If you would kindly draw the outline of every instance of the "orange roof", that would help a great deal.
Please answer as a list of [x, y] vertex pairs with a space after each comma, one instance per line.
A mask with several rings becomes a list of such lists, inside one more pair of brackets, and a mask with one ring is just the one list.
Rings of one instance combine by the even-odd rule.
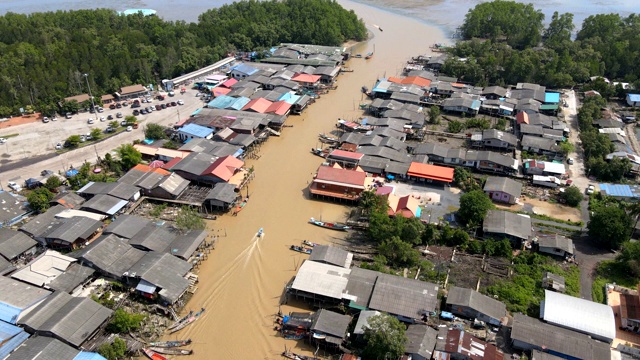
[[406, 175], [412, 176], [434, 180], [445, 182], [453, 182], [454, 169], [452, 168], [422, 163], [412, 162], [408, 171]]
[[284, 101], [277, 101], [275, 102], [274, 102], [269, 106], [265, 112], [268, 113], [274, 113], [278, 115], [284, 115], [288, 112], [292, 105]]
[[244, 164], [244, 162], [232, 156], [227, 156], [225, 157], [219, 158], [202, 173], [203, 176], [210, 175], [216, 176], [224, 181], [229, 181], [234, 174], [235, 174], [236, 170], [241, 168]]
[[465, 87], [465, 85], [461, 83], [454, 83], [456, 82], [452, 83], [451, 84], [452, 87], [463, 88]]
[[404, 78], [394, 77], [393, 76], [386, 79], [390, 82], [396, 83], [400, 84], [403, 83]]
[[267, 110], [272, 104], [270, 101], [263, 98], [258, 98], [252, 100], [248, 103], [242, 108], [242, 111], [246, 111], [249, 110], [259, 113], [263, 113], [267, 112]]
[[231, 78], [219, 85], [225, 87], [230, 88], [230, 87], [238, 82], [239, 81], [234, 78]]
[[316, 75], [305, 74], [301, 73], [296, 75], [291, 79], [292, 81], [308, 83], [315, 83], [319, 81], [321, 77], [322, 76]]
[[431, 82], [431, 80], [416, 76], [411, 76], [403, 79], [401, 83], [404, 84], [413, 84], [422, 87], [426, 87], [430, 86]]
[[140, 144], [136, 144], [132, 146], [143, 155], [155, 156], [157, 152], [158, 148], [158, 147]]
[[[224, 87], [217, 87], [212, 90], [214, 97], [217, 97], [223, 95], [227, 95], [230, 91], [231, 93], [231, 89]], [[234, 78], [233, 80], [235, 80]]]
[[366, 173], [358, 171], [329, 167], [331, 166], [320, 166], [315, 179], [314, 182], [324, 183], [328, 183], [364, 189], [364, 185], [366, 177]]
[[161, 168], [152, 168], [148, 165], [143, 164], [139, 164], [135, 166], [130, 170], [135, 170], [143, 172], [153, 172], [162, 175], [166, 176], [171, 174], [170, 172], [165, 170]]
[[387, 212], [390, 216], [401, 215], [407, 218], [417, 217], [416, 216], [419, 205], [419, 201], [412, 196], [408, 195], [401, 197], [391, 193], [387, 197], [389, 208]]
[[521, 123], [529, 124], [529, 118], [527, 113], [523, 111], [520, 111], [516, 116], [517, 125], [518, 124], [523, 124]]

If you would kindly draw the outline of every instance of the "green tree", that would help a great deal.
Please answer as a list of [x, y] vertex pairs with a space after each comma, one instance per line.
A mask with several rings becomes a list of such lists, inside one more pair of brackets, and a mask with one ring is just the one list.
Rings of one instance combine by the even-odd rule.
[[462, 167], [457, 167], [454, 171], [454, 184], [462, 190], [467, 192], [475, 190], [481, 190], [481, 185], [478, 180], [476, 180], [470, 170]]
[[142, 158], [141, 153], [137, 150], [130, 144], [122, 144], [117, 150], [120, 157], [120, 163], [122, 164], [123, 168], [127, 170], [133, 167], [141, 162]]
[[109, 122], [109, 127], [114, 128], [112, 129], [116, 129], [120, 126], [119, 125], [118, 121], [114, 121], [116, 120]]
[[565, 156], [566, 156], [573, 151], [574, 151], [574, 145], [568, 141], [564, 141], [559, 144], [560, 152]]
[[635, 242], [627, 241], [622, 244], [620, 254], [617, 256], [616, 261], [623, 265], [629, 273], [630, 273], [635, 277], [640, 277], [640, 242]]
[[439, 124], [440, 108], [437, 106], [431, 106], [429, 110], [429, 122], [432, 124]]
[[544, 44], [548, 47], [555, 49], [559, 49], [563, 45], [570, 43], [572, 34], [575, 27], [573, 23], [573, 14], [569, 13], [565, 13], [561, 15], [556, 11], [552, 16], [551, 22], [545, 31], [543, 36], [544, 40]]
[[165, 132], [166, 128], [164, 126], [152, 123], [146, 125], [144, 130], [145, 136], [145, 138], [155, 140], [166, 139], [167, 137]]
[[388, 203], [385, 197], [378, 195], [372, 190], [367, 190], [360, 193], [359, 206], [363, 211], [365, 215], [369, 214], [374, 211], [382, 211], [386, 212], [386, 208], [388, 207]]
[[567, 188], [566, 188], [564, 192], [561, 193], [561, 196], [569, 206], [574, 206], [572, 207], [578, 206], [583, 199], [584, 197], [582, 191], [575, 186], [571, 186]]
[[175, 227], [183, 231], [199, 229], [203, 229], [207, 226], [204, 221], [200, 216], [196, 210], [191, 207], [184, 205], [180, 209], [176, 217], [175, 222]]
[[132, 115], [129, 115], [125, 117], [125, 119], [126, 125], [124, 126], [129, 126], [135, 124], [137, 122], [137, 118], [136, 117]]
[[110, 322], [107, 326], [107, 330], [113, 333], [122, 333], [126, 334], [130, 332], [135, 331], [141, 327], [141, 323], [146, 317], [146, 315], [139, 313], [129, 313], [124, 310], [119, 308], [115, 311], [113, 316]]
[[385, 211], [375, 211], [370, 214], [369, 219], [369, 225], [367, 229], [368, 234], [371, 239], [376, 242], [379, 243], [394, 236], [398, 236], [394, 222]]
[[464, 122], [463, 124], [462, 122], [455, 120], [451, 120], [453, 121], [449, 121], [447, 131], [450, 133], [457, 133], [462, 132], [465, 128]]
[[66, 143], [68, 143], [69, 146], [73, 148], [78, 147], [81, 141], [81, 139], [79, 135], [72, 135], [67, 138]]
[[62, 181], [56, 176], [51, 175], [46, 181], [44, 186], [51, 191], [53, 191], [62, 185]]
[[385, 257], [389, 261], [389, 265], [396, 267], [410, 267], [414, 266], [418, 263], [420, 256], [419, 252], [412, 248], [411, 244], [403, 241], [396, 236], [385, 240], [379, 245], [378, 249], [381, 255]]
[[374, 315], [368, 319], [369, 326], [364, 329], [364, 338], [367, 344], [363, 352], [364, 359], [398, 359], [405, 353], [405, 345], [408, 340], [405, 334], [405, 327], [398, 319], [387, 314]]
[[53, 199], [54, 195], [51, 191], [45, 187], [41, 187], [32, 191], [27, 197], [27, 200], [31, 209], [41, 213], [47, 210], [50, 206], [49, 202]]
[[119, 360], [124, 358], [127, 352], [127, 346], [126, 342], [118, 337], [116, 337], [113, 342], [109, 344], [105, 343], [98, 348], [98, 353], [104, 357], [108, 360]]
[[618, 249], [622, 243], [628, 239], [631, 233], [633, 224], [629, 215], [622, 208], [615, 206], [602, 206], [592, 210], [593, 214], [588, 224], [589, 235], [597, 242], [604, 246], [613, 249]]
[[487, 194], [480, 190], [476, 190], [463, 194], [460, 199], [460, 208], [457, 212], [457, 219], [463, 224], [471, 227], [480, 225], [489, 210], [494, 208], [494, 206]]
[[103, 136], [102, 131], [98, 128], [93, 128], [90, 133], [91, 137], [95, 140], [100, 140], [102, 137]]

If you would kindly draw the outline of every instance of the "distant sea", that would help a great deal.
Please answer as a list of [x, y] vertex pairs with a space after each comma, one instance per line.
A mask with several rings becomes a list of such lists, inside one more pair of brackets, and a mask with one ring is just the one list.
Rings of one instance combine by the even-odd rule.
[[[132, 8], [148, 8], [156, 10], [158, 15], [167, 20], [181, 20], [189, 22], [196, 22], [200, 14], [211, 8], [217, 7], [233, 2], [226, 0], [213, 0], [203, 1], [181, 0], [32, 0], [0, 0], [0, 15], [7, 12], [22, 13], [44, 12], [48, 11], [108, 8], [120, 11]], [[374, 6], [383, 10], [411, 17], [439, 27], [448, 34], [452, 34], [463, 21], [465, 15], [469, 9], [484, 1], [480, 0], [346, 0]], [[638, 0], [542, 0], [528, 1], [516, 0], [525, 3], [534, 3], [534, 7], [541, 10], [545, 15], [545, 20], [549, 21], [554, 11], [562, 13], [569, 12], [573, 13], [576, 29], [580, 28], [584, 19], [593, 14], [610, 13], [618, 13], [625, 16], [638, 11]], [[384, 19], [372, 19], [379, 23], [384, 23]]]

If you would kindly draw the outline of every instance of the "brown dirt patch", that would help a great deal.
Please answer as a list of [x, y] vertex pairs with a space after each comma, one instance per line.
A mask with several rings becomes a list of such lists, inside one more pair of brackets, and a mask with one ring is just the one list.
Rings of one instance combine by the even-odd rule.
[[546, 215], [555, 218], [563, 220], [577, 221], [581, 221], [581, 214], [579, 209], [571, 207], [566, 206], [561, 204], [544, 201], [536, 199], [528, 199], [524, 200], [526, 204], [533, 206], [534, 213]]
[[35, 122], [40, 121], [41, 118], [40, 113], [34, 113], [36, 114], [27, 115], [19, 117], [10, 118], [9, 120], [3, 121], [0, 122], [0, 129], [7, 128], [13, 126], [21, 125]]

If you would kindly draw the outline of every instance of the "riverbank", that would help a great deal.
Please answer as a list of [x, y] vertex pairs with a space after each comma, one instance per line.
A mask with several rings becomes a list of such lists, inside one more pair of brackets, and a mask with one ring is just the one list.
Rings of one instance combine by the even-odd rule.
[[[369, 24], [374, 16], [383, 32], [373, 28], [377, 32], [373, 40], [353, 45], [353, 53], [365, 54], [376, 49], [372, 59], [351, 59], [346, 65], [355, 72], [341, 74], [337, 82], [338, 88], [319, 99], [299, 116], [291, 116], [286, 122], [294, 127], [284, 129], [281, 137], [272, 138], [260, 148], [260, 160], [248, 160], [247, 167], [254, 166], [256, 177], [249, 186], [250, 201], [238, 216], [224, 215], [208, 224], [210, 233], [220, 236], [216, 249], [202, 266], [199, 273], [200, 282], [198, 290], [187, 306], [187, 310], [207, 307], [207, 312], [197, 323], [181, 332], [165, 338], [192, 338], [195, 359], [277, 359], [285, 347], [294, 348], [296, 352], [310, 354], [312, 349], [306, 347], [302, 341], [285, 340], [274, 331], [274, 316], [278, 311], [285, 284], [292, 279], [301, 263], [309, 256], [288, 250], [291, 244], [299, 245], [303, 239], [323, 244], [332, 244], [345, 234], [320, 228], [307, 223], [310, 217], [331, 221], [343, 220], [349, 208], [341, 205], [310, 200], [306, 188], [322, 160], [309, 152], [309, 148], [317, 146], [317, 134], [332, 131], [338, 118], [351, 119], [363, 116], [358, 104], [364, 99], [360, 90], [363, 85], [371, 86], [380, 77], [396, 75], [410, 57], [428, 52], [430, 44], [444, 41], [444, 35], [437, 29], [414, 20], [348, 1], [340, 1], [345, 8], [352, 9]], [[288, 304], [281, 307], [282, 312], [312, 310], [301, 304]], [[264, 237], [255, 236], [260, 228], [264, 228]]]

